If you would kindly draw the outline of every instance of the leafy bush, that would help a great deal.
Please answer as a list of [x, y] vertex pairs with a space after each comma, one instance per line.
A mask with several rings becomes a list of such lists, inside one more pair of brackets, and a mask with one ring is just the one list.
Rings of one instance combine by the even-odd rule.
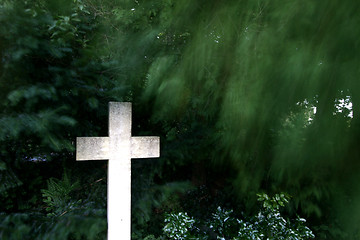
[[163, 230], [166, 235], [173, 239], [183, 240], [188, 239], [189, 239], [190, 235], [189, 234], [189, 230], [193, 228], [195, 221], [193, 218], [189, 217], [187, 213], [180, 212], [177, 214], [168, 214], [165, 220], [166, 225]]
[[103, 239], [106, 231], [106, 208], [97, 208], [96, 204], [89, 199], [77, 199], [73, 196], [75, 191], [80, 187], [79, 181], [72, 181], [68, 173], [64, 172], [62, 179], [51, 178], [47, 181], [48, 185], [48, 189], [42, 189], [44, 203], [47, 205], [46, 209], [48, 213], [47, 216], [47, 220], [50, 224], [43, 224], [43, 227], [47, 230], [43, 233], [39, 234], [39, 239], [84, 239]]
[[285, 206], [289, 200], [289, 195], [282, 193], [270, 198], [266, 193], [258, 194], [258, 201], [263, 203], [258, 214], [246, 220], [237, 218], [233, 215], [233, 210], [226, 210], [219, 207], [217, 209], [210, 219], [204, 222], [199, 221], [189, 216], [183, 212], [167, 214], [165, 220], [166, 225], [163, 229], [164, 234], [170, 239], [175, 239], [179, 240], [188, 239], [227, 239], [238, 240], [242, 239], [249, 240], [280, 240], [284, 239], [291, 240], [298, 240], [314, 238], [315, 237], [311, 230], [305, 226], [306, 220], [298, 216], [295, 220], [291, 221], [283, 217], [280, 212], [280, 208]]
[[62, 180], [51, 178], [48, 181], [48, 189], [43, 189], [41, 190], [43, 194], [44, 200], [43, 200], [48, 206], [45, 210], [52, 212], [48, 215], [61, 215], [69, 211], [76, 205], [80, 204], [80, 201], [75, 202], [71, 201], [70, 194], [75, 188], [79, 187], [79, 182], [72, 183], [69, 178], [68, 174], [64, 173]]

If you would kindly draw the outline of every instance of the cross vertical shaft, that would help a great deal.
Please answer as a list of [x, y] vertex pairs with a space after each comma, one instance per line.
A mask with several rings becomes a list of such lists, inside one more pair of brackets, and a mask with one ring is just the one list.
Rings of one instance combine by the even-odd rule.
[[124, 239], [131, 239], [131, 118], [132, 114], [131, 103], [109, 103], [109, 126], [110, 148], [113, 150], [109, 157], [108, 168], [108, 203], [107, 207], [108, 229], [108, 240], [115, 240], [119, 239], [119, 236], [124, 236]]

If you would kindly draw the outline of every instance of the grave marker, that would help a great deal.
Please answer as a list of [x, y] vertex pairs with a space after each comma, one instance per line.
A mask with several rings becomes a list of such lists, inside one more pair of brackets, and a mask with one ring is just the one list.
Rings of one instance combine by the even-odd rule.
[[160, 153], [160, 137], [132, 137], [131, 132], [132, 114], [131, 103], [127, 102], [109, 102], [109, 137], [77, 137], [76, 161], [91, 160], [108, 160], [108, 192], [107, 207], [108, 229], [108, 240], [131, 240], [131, 158], [152, 158], [159, 157]]

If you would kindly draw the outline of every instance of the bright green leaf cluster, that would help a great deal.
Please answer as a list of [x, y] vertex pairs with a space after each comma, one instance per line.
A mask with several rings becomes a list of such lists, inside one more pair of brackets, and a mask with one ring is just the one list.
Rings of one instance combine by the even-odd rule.
[[301, 240], [310, 239], [315, 237], [311, 230], [305, 224], [306, 220], [302, 218], [298, 217], [293, 221], [288, 220], [281, 216], [280, 208], [285, 206], [290, 197], [285, 193], [277, 194], [273, 197], [269, 197], [266, 193], [258, 194], [259, 198], [258, 201], [263, 203], [261, 210], [254, 216], [247, 221], [234, 217], [232, 210], [228, 211], [218, 207], [214, 214], [204, 223], [190, 217], [185, 213], [181, 212], [176, 214], [168, 214], [165, 219], [164, 234], [171, 239], [213, 239], [252, 240]]

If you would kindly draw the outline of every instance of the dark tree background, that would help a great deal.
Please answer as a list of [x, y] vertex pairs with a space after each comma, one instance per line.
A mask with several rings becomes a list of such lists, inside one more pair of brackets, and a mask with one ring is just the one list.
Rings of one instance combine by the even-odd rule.
[[310, 0], [239, 1], [137, 0], [8, 1], [0, 0], [0, 202], [0, 239], [106, 239], [106, 161], [76, 162], [74, 154], [76, 136], [107, 136], [108, 101], [131, 101], [133, 105], [133, 135], [161, 135], [161, 158], [132, 161], [132, 239], [143, 239], [151, 235], [160, 236], [165, 212], [186, 211], [203, 218], [218, 206], [232, 208], [239, 213], [250, 215], [256, 211], [256, 193], [265, 192], [272, 194], [287, 191], [292, 197], [291, 205], [287, 210], [288, 217], [298, 214], [306, 218], [317, 239], [359, 239], [360, 193], [359, 109], [360, 99], [359, 67], [360, 29], [360, 2], [347, 0], [316, 1]]

